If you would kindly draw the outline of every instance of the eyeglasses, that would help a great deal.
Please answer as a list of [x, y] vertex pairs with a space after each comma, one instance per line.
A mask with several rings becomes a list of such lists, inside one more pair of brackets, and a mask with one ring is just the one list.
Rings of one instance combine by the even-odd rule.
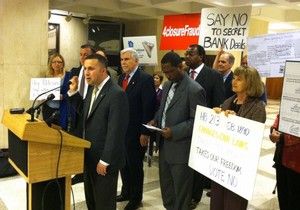
[[50, 63], [54, 64], [55, 63], [62, 64], [64, 62], [60, 61], [53, 61]]

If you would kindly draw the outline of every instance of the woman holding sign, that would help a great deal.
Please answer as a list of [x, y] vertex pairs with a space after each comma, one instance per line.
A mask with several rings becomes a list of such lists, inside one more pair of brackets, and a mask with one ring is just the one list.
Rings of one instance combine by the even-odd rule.
[[[234, 74], [232, 82], [232, 90], [236, 94], [224, 101], [220, 108], [213, 108], [218, 113], [224, 111], [226, 116], [229, 114], [233, 114], [245, 118], [263, 123], [266, 121], [266, 116], [265, 103], [259, 99], [263, 92], [263, 85], [259, 74], [255, 68], [249, 67], [245, 67], [241, 66], [236, 68], [233, 74]], [[244, 198], [227, 189], [220, 185], [215, 182], [212, 182], [211, 187], [211, 197], [210, 210], [246, 210], [247, 208], [248, 201]]]
[[70, 74], [64, 70], [65, 64], [64, 58], [60, 54], [56, 53], [52, 55], [51, 55], [49, 59], [48, 66], [48, 70], [46, 76], [47, 77], [57, 77], [61, 78], [60, 98], [61, 99], [56, 101], [54, 100], [48, 101], [44, 106], [43, 104], [42, 111], [43, 119], [50, 122], [60, 126], [62, 129], [67, 130], [68, 114], [68, 106], [66, 96], [68, 89], [68, 83], [70, 79]]
[[278, 132], [279, 122], [279, 116], [278, 114], [270, 131], [270, 140], [274, 143], [276, 143], [276, 148], [273, 161], [274, 159], [276, 171], [277, 188], [279, 204], [280, 210], [293, 210], [300, 209], [300, 138], [295, 136], [284, 133]]

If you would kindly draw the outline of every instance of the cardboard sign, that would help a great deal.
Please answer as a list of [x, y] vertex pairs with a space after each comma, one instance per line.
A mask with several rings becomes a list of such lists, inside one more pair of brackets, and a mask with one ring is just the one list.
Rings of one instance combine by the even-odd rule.
[[249, 65], [255, 67], [259, 72], [262, 77], [283, 77], [285, 66], [286, 60], [300, 60], [300, 44], [299, 46], [300, 38], [300, 31], [296, 31], [292, 32], [264, 35], [252, 37], [248, 39], [248, 59]]
[[170, 15], [164, 16], [163, 27], [161, 37], [160, 50], [186, 50], [189, 45], [198, 43], [200, 32], [200, 13], [193, 14], [175, 15]]
[[123, 42], [124, 48], [129, 48], [127, 47], [133, 48], [136, 50], [139, 56], [139, 62], [140, 64], [149, 65], [157, 65], [157, 47], [156, 36], [137, 36], [135, 37], [123, 37]]
[[43, 100], [47, 98], [47, 96], [51, 94], [52, 92], [55, 96], [55, 99], [53, 100], [60, 100], [60, 92], [61, 78], [31, 78], [30, 89], [30, 100], [34, 100], [37, 96], [48, 91], [52, 89], [57, 88], [57, 89], [50, 92], [39, 97], [38, 100]]
[[264, 130], [264, 124], [244, 118], [233, 115], [226, 117], [223, 112], [220, 114], [216, 114], [214, 110], [201, 106], [197, 106], [190, 152], [189, 165], [191, 167], [207, 177], [248, 200], [252, 198], [261, 146]]
[[248, 26], [250, 19], [251, 11], [251, 7], [236, 7], [234, 8], [208, 8], [202, 9], [201, 16], [201, 30], [199, 42], [205, 49], [216, 50], [220, 49], [222, 45], [225, 50], [245, 50], [246, 42], [248, 34]]
[[300, 65], [300, 61], [287, 61], [285, 66], [285, 70], [283, 88], [280, 108], [279, 131], [295, 136], [300, 137], [300, 80], [300, 71], [299, 73]]

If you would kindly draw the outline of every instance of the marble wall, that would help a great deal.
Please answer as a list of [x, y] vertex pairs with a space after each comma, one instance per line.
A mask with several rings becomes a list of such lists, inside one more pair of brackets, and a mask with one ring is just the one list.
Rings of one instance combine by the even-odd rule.
[[[47, 68], [47, 45], [48, 11], [49, 4], [48, 0], [39, 0], [38, 4], [35, 0], [0, 0], [0, 43], [1, 41], [0, 50], [0, 115], [2, 120], [2, 114], [4, 109], [8, 109], [14, 107], [29, 107], [29, 86], [31, 77], [37, 77], [41, 75], [41, 72]], [[0, 123], [0, 148], [7, 147], [7, 131]]]

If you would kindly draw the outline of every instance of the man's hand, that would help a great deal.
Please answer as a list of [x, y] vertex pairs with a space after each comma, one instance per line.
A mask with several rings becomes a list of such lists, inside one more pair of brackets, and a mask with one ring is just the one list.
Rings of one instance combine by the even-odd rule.
[[104, 165], [99, 162], [97, 165], [96, 170], [99, 175], [105, 176], [107, 172], [107, 166]]
[[147, 125], [155, 126], [156, 128], [157, 124], [155, 120], [152, 120], [148, 122]]
[[144, 147], [148, 146], [149, 140], [150, 142], [150, 137], [146, 135], [141, 134], [140, 137], [140, 143], [142, 147]]
[[74, 92], [78, 90], [78, 82], [79, 84], [78, 80], [78, 76], [73, 76], [70, 81], [71, 83], [69, 86], [69, 90], [72, 92]]
[[166, 127], [162, 129], [161, 135], [166, 139], [168, 139], [172, 137], [172, 132], [170, 128], [168, 127]]

